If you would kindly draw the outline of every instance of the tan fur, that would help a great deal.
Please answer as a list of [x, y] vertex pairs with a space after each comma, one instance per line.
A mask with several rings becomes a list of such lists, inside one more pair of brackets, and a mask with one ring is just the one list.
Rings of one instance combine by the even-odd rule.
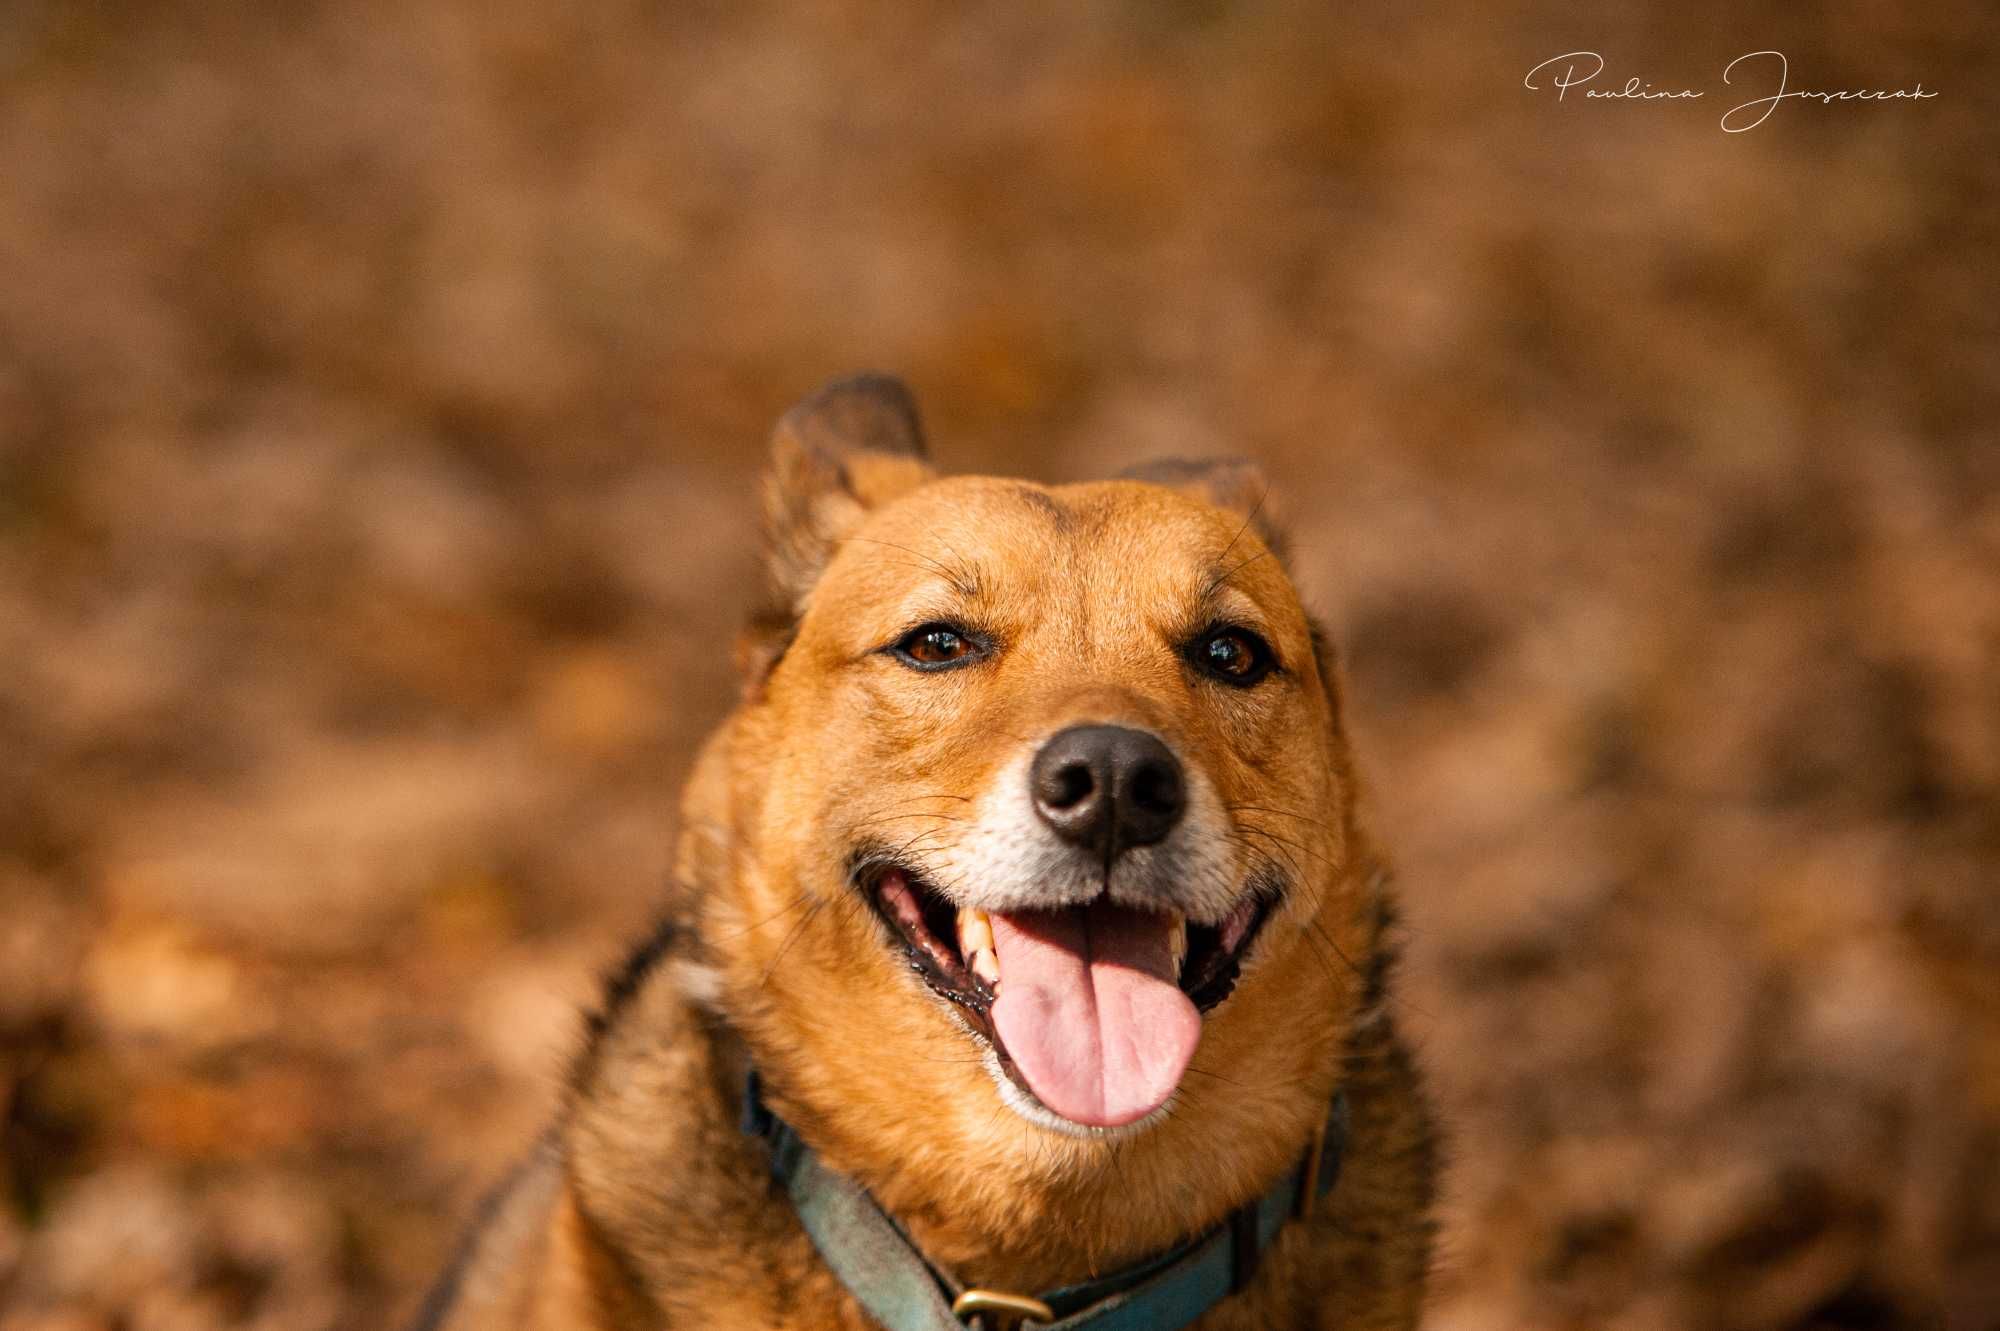
[[[772, 1104], [833, 1166], [862, 1181], [932, 1259], [970, 1282], [1033, 1292], [1137, 1260], [1210, 1227], [1296, 1162], [1337, 1086], [1348, 1092], [1355, 1126], [1341, 1184], [1310, 1222], [1291, 1224], [1249, 1289], [1214, 1309], [1202, 1328], [1414, 1326], [1428, 1253], [1433, 1144], [1421, 1094], [1384, 1002], [1392, 915], [1379, 858], [1362, 827], [1335, 672], [1277, 557], [1258, 479], [1241, 467], [1172, 466], [1132, 479], [1060, 487], [932, 474], [906, 393], [888, 380], [839, 384], [795, 411], [778, 430], [767, 497], [773, 588], [744, 649], [746, 699], [704, 748], [689, 786], [672, 922], [616, 987], [581, 1061], [558, 1129], [478, 1234], [431, 1325], [472, 1328], [863, 1327], [870, 1324], [822, 1265], [736, 1118], [741, 1075], [753, 1059]], [[857, 837], [885, 838], [962, 874], [962, 814], [1033, 741], [1082, 720], [1144, 726], [1160, 734], [1213, 789], [1242, 873], [1269, 862], [1288, 878], [1289, 894], [1254, 944], [1237, 990], [1211, 1013], [1170, 1117], [1116, 1140], [1052, 1133], [1005, 1108], [972, 1037], [909, 970], [847, 877]], [[1255, 620], [1287, 668], [1251, 691], [1193, 682], [1172, 646], [1220, 613]], [[977, 622], [1003, 649], [975, 670], [920, 675], [877, 651], [914, 623], [947, 616]]]

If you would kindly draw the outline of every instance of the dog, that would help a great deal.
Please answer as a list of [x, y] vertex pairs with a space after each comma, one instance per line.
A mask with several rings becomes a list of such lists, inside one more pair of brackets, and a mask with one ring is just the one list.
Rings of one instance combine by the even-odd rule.
[[556, 1123], [485, 1212], [417, 1319], [423, 1331], [926, 1327], [1409, 1328], [1418, 1318], [1429, 1258], [1436, 1134], [1387, 998], [1396, 942], [1390, 879], [1364, 825], [1334, 654], [1295, 593], [1254, 465], [1166, 461], [1106, 482], [1056, 486], [936, 472], [906, 387], [869, 374], [828, 385], [787, 414], [775, 432], [765, 490], [769, 590], [737, 644], [743, 696], [695, 761], [664, 922], [610, 982], [573, 1065]]

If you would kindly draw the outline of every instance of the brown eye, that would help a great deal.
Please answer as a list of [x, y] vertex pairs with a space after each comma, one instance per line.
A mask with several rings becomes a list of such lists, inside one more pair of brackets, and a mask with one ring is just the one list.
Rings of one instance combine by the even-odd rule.
[[965, 633], [949, 625], [933, 623], [920, 626], [906, 634], [892, 648], [893, 653], [907, 665], [920, 669], [937, 669], [951, 666], [970, 660], [981, 652], [981, 646]]
[[1272, 651], [1262, 638], [1247, 629], [1221, 628], [1208, 631], [1193, 644], [1190, 656], [1197, 667], [1220, 681], [1240, 687], [1247, 687], [1260, 681], [1276, 665]]

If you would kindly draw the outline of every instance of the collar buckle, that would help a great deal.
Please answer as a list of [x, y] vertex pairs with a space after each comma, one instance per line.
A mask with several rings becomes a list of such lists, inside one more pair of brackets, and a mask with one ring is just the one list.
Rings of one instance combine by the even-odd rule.
[[982, 1331], [1012, 1331], [1025, 1320], [1046, 1324], [1056, 1321], [1056, 1313], [1047, 1303], [1026, 1295], [982, 1288], [969, 1288], [957, 1296], [952, 1306], [953, 1314]]

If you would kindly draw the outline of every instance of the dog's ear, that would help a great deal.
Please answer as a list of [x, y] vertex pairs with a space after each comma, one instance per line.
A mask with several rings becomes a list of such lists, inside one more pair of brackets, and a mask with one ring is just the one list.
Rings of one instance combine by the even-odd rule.
[[1135, 465], [1119, 473], [1120, 478], [1146, 482], [1185, 492], [1223, 509], [1240, 515], [1249, 527], [1282, 562], [1289, 558], [1289, 542], [1272, 517], [1266, 502], [1270, 485], [1259, 465], [1243, 458], [1196, 459], [1166, 458]]
[[840, 541], [856, 527], [866, 511], [894, 499], [933, 479], [914, 399], [901, 380], [882, 374], [862, 374], [828, 383], [787, 412], [776, 427], [764, 492], [768, 568], [774, 591], [797, 609]]
[[775, 429], [763, 492], [769, 594], [739, 649], [740, 662], [755, 683], [776, 662], [812, 588], [840, 541], [852, 532], [867, 512], [934, 479], [913, 397], [902, 380], [883, 374], [865, 373], [827, 383], [786, 413]]

